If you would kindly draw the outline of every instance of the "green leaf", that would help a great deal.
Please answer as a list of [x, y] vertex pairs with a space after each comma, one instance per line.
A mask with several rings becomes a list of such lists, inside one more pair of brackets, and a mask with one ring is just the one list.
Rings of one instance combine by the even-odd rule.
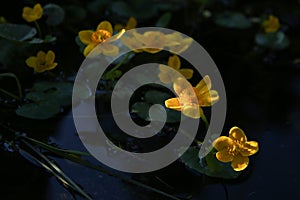
[[156, 27], [167, 27], [172, 17], [172, 14], [170, 12], [166, 12], [165, 14], [160, 17], [156, 23]]
[[27, 42], [31, 44], [36, 44], [47, 43], [54, 42], [56, 39], [56, 37], [50, 35], [46, 35], [44, 40], [39, 38], [33, 38], [29, 41]]
[[111, 11], [115, 14], [120, 15], [118, 16], [129, 18], [133, 13], [131, 9], [125, 2], [121, 1], [116, 1], [111, 4]]
[[60, 108], [63, 106], [67, 106], [71, 104], [72, 92], [73, 86], [71, 83], [63, 82], [40, 82], [36, 83], [26, 95], [26, 99], [30, 100], [33, 102], [21, 106], [16, 112], [18, 115], [29, 118], [34, 119], [46, 119], [51, 117], [60, 112]]
[[47, 119], [60, 112], [60, 106], [59, 108], [58, 104], [53, 104], [50, 102], [43, 102], [41, 103], [32, 103], [26, 104], [22, 106], [16, 110], [16, 113], [21, 116], [32, 119]]
[[26, 25], [15, 24], [5, 23], [4, 24], [0, 24], [0, 37], [2, 37], [6, 39], [17, 41], [24, 41], [31, 38], [36, 35], [37, 32], [36, 29]]
[[198, 156], [200, 150], [196, 147], [190, 147], [180, 158], [181, 161], [185, 164], [187, 168], [194, 172], [194, 173], [199, 175], [203, 174], [212, 177], [228, 179], [234, 179], [238, 177], [241, 173], [242, 172], [237, 172], [232, 169], [230, 165], [230, 163], [223, 163], [217, 160], [215, 156], [216, 151], [212, 150], [204, 159], [200, 160]]
[[165, 92], [163, 92], [156, 90], [150, 90], [145, 93], [145, 101], [151, 104], [164, 104], [165, 100], [168, 100], [166, 99], [172, 98], [171, 95]]
[[48, 4], [43, 7], [44, 11], [44, 13], [47, 17], [46, 23], [51, 26], [55, 26], [61, 24], [63, 22], [65, 14], [64, 10], [58, 5], [56, 4], [51, 3], [49, 4]]
[[180, 112], [168, 109], [165, 110], [167, 111], [161, 110], [156, 110], [158, 111], [154, 113], [153, 112], [151, 118], [149, 117], [149, 109], [153, 105], [145, 102], [137, 102], [133, 104], [131, 108], [132, 109], [131, 111], [135, 113], [141, 118], [147, 121], [151, 121], [151, 119], [152, 117], [152, 119], [156, 121], [160, 121], [165, 122], [163, 121], [164, 119], [160, 117], [162, 116], [163, 112], [165, 112], [167, 113], [167, 117], [166, 122], [168, 123], [172, 123], [179, 122], [181, 118], [181, 114]]
[[279, 31], [278, 32], [270, 33], [260, 33], [256, 34], [255, 41], [257, 44], [263, 47], [270, 48], [276, 50], [281, 50], [287, 48], [289, 45], [289, 40], [284, 33], [285, 32]]
[[234, 12], [224, 12], [216, 17], [215, 22], [218, 25], [229, 28], [246, 29], [251, 27], [251, 23], [250, 20], [245, 17], [242, 13]]

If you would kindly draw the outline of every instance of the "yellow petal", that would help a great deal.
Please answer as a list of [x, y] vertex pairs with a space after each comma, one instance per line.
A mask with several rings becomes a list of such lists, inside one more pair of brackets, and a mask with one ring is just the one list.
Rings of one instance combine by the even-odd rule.
[[37, 64], [36, 65], [37, 59], [37, 58], [33, 56], [32, 56], [27, 59], [25, 60], [27, 61], [25, 61], [28, 66], [34, 68], [35, 68]]
[[37, 59], [45, 61], [46, 53], [42, 51], [39, 51], [37, 54]]
[[193, 70], [191, 69], [180, 69], [179, 72], [187, 79], [191, 79], [193, 75]]
[[169, 66], [176, 70], [179, 70], [181, 63], [179, 57], [176, 55], [172, 55], [174, 56], [170, 56], [168, 62], [168, 66]]
[[137, 26], [137, 22], [135, 18], [134, 17], [130, 17], [128, 21], [126, 26], [126, 30], [132, 29], [136, 27]]
[[222, 150], [217, 152], [216, 154], [216, 158], [220, 161], [225, 163], [233, 161], [234, 158], [232, 154], [228, 154], [230, 153], [225, 149]]
[[79, 34], [79, 38], [82, 43], [86, 45], [90, 45], [88, 44], [93, 43], [92, 38], [91, 40], [92, 35], [94, 32], [90, 30], [82, 30], [84, 31], [80, 31]]
[[53, 51], [49, 50], [46, 55], [45, 61], [47, 62], [45, 63], [53, 63], [55, 59], [55, 55]]
[[229, 137], [234, 140], [238, 141], [242, 143], [245, 143], [247, 140], [247, 138], [243, 130], [238, 127], [234, 126], [236, 127], [232, 127], [229, 132]]
[[113, 33], [113, 29], [111, 23], [108, 21], [103, 21], [97, 26], [97, 30], [101, 30], [100, 29], [108, 31], [112, 36]]
[[96, 44], [91, 43], [90, 45], [89, 43], [89, 45], [85, 47], [84, 52], [83, 51], [84, 56], [86, 56], [98, 45]]
[[162, 49], [154, 48], [144, 48], [143, 51], [145, 51], [145, 52], [154, 54], [159, 52], [163, 50]]
[[199, 94], [205, 93], [211, 89], [211, 81], [209, 76], [207, 74], [196, 86], [196, 87], [199, 92]]
[[250, 156], [258, 152], [259, 149], [258, 142], [254, 141], [250, 141], [246, 142], [243, 146], [243, 147], [240, 151], [241, 155], [244, 156]]
[[174, 110], [181, 111], [181, 106], [178, 98], [172, 98], [170, 99], [169, 99], [165, 101], [165, 105], [166, 107]]
[[221, 150], [229, 148], [233, 148], [234, 144], [234, 141], [230, 138], [225, 136], [221, 136], [219, 137], [213, 142], [213, 146], [217, 151], [221, 151]]
[[202, 108], [197, 105], [190, 105], [186, 106], [183, 106], [181, 110], [182, 110], [182, 112], [185, 116], [190, 117], [195, 119], [199, 119], [203, 113]]
[[104, 44], [103, 42], [103, 45], [101, 47], [103, 54], [109, 56], [115, 56], [119, 54], [119, 48], [117, 46], [107, 43]]
[[[174, 90], [175, 92], [178, 96], [184, 92], [182, 91], [188, 90], [187, 93], [192, 94], [194, 93], [194, 91], [192, 86], [188, 81], [181, 77], [178, 77], [175, 81], [173, 85]], [[193, 91], [191, 91], [192, 89]]]
[[249, 162], [249, 158], [244, 156], [238, 155], [239, 156], [235, 156], [232, 161], [231, 166], [235, 171], [241, 171], [243, 170], [248, 166]]
[[205, 107], [213, 105], [215, 103], [219, 100], [219, 96], [217, 91], [215, 90], [211, 90], [206, 93], [202, 94], [199, 94], [197, 89], [197, 94], [198, 102], [200, 106]]
[[123, 29], [124, 28], [126, 28], [121, 24], [116, 24], [114, 27], [115, 32], [116, 31], [119, 31]]
[[36, 19], [40, 19], [42, 16], [43, 12], [43, 8], [41, 7], [41, 3], [40, 5], [39, 3], [35, 5], [33, 9], [34, 12], [36, 16]]

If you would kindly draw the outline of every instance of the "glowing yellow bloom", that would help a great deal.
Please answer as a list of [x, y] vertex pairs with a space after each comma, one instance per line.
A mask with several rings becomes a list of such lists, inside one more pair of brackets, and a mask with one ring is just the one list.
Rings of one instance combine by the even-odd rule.
[[231, 167], [236, 171], [241, 171], [245, 169], [248, 165], [249, 163], [249, 159], [248, 157], [258, 152], [259, 148], [258, 146], [258, 142], [254, 141], [247, 141], [247, 138], [243, 130], [237, 127], [234, 127], [230, 129], [229, 133], [229, 137], [223, 136], [221, 136], [214, 141], [213, 144], [214, 148], [219, 152], [216, 153], [216, 157], [219, 161], [224, 162], [231, 162]]
[[32, 22], [37, 20], [41, 18], [43, 14], [43, 9], [40, 4], [35, 4], [33, 8], [28, 7], [24, 7], [23, 10], [22, 17], [28, 22]]
[[176, 32], [174, 32], [174, 33], [166, 35], [166, 38], [168, 41], [170, 51], [172, 51], [174, 53], [178, 54], [186, 50], [190, 46], [193, 41], [193, 39], [188, 37], [186, 38], [183, 37], [180, 33]]
[[[186, 79], [188, 79], [192, 78], [193, 74], [193, 70], [191, 69], [180, 69], [181, 63], [181, 62], [178, 56], [176, 55], [172, 55], [174, 56], [170, 56], [168, 62], [168, 66], [182, 74]], [[166, 83], [170, 83], [175, 81], [178, 77], [177, 73], [170, 69], [167, 69], [161, 65], [159, 65], [160, 72], [158, 76], [159, 76], [161, 82]]]
[[[107, 21], [102, 21], [97, 27], [96, 31], [88, 30], [84, 30], [79, 32], [79, 38], [82, 43], [86, 45], [83, 53], [86, 57], [98, 44], [103, 43], [102, 47], [97, 50], [101, 51], [98, 53], [103, 53], [104, 55], [113, 56], [117, 55], [119, 52], [119, 50], [117, 46], [110, 44], [110, 42], [114, 41], [120, 37], [117, 37], [113, 40], [109, 38], [111, 38], [113, 33], [113, 29], [111, 23]], [[121, 35], [125, 31], [123, 31], [119, 34]], [[104, 41], [108, 41], [106, 42], [104, 44]]]
[[41, 51], [38, 52], [36, 57], [32, 56], [30, 57], [26, 60], [26, 64], [30, 67], [34, 68], [35, 71], [39, 73], [53, 69], [58, 65], [56, 64], [58, 63], [54, 62], [55, 58], [55, 55], [53, 51], [49, 50], [47, 53], [47, 55], [45, 52]]
[[126, 25], [127, 26], [125, 26], [121, 24], [116, 24], [114, 28], [115, 31], [121, 31], [123, 29], [128, 30], [136, 28], [137, 24], [137, 22], [135, 18], [134, 17], [130, 17]]
[[197, 85], [196, 87], [190, 87], [183, 78], [179, 78], [174, 82], [173, 86], [175, 93], [179, 96], [176, 98], [172, 98], [165, 101], [165, 107], [179, 111], [181, 111], [185, 115], [192, 118], [200, 118], [203, 113], [203, 111], [201, 107], [205, 107], [210, 106], [217, 102], [219, 98], [218, 92], [214, 90], [211, 90], [211, 82], [210, 77], [206, 75]]
[[268, 33], [277, 32], [280, 27], [279, 19], [276, 17], [272, 15], [271, 15], [267, 18], [269, 19], [267, 19], [262, 22], [262, 26], [265, 32]]

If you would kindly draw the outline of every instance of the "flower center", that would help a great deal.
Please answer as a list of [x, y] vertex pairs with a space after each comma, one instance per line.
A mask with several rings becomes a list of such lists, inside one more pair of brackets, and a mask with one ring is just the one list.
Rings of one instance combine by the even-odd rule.
[[243, 149], [243, 145], [238, 141], [235, 141], [235, 145], [234, 143], [233, 147], [227, 147], [227, 149], [229, 153], [230, 154], [234, 156], [238, 154], [239, 154], [239, 152]]
[[111, 33], [105, 30], [100, 29], [100, 30], [95, 31], [92, 35], [91, 37], [92, 41], [96, 43], [100, 43], [106, 40], [106, 39], [111, 37], [112, 36]]
[[193, 98], [194, 95], [195, 97], [194, 90], [188, 89], [186, 89], [184, 90], [179, 94], [179, 98], [182, 104], [186, 105], [185, 106], [189, 105], [192, 106], [196, 106], [198, 105], [198, 101], [196, 100], [195, 102], [195, 99], [198, 99], [196, 98], [197, 97]]

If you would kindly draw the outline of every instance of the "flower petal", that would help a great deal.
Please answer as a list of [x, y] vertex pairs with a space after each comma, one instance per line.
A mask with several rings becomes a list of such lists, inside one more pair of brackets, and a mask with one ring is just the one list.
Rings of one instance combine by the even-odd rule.
[[217, 91], [215, 90], [211, 90], [206, 93], [202, 94], [197, 93], [198, 102], [200, 106], [205, 107], [210, 106], [217, 102], [219, 100], [219, 96]]
[[96, 44], [93, 43], [89, 44], [89, 45], [85, 47], [84, 52], [83, 51], [84, 56], [86, 56], [98, 45]]
[[37, 64], [36, 65], [37, 59], [37, 58], [33, 56], [32, 56], [27, 59], [25, 60], [27, 61], [25, 61], [28, 66], [34, 68], [35, 68]]
[[[173, 86], [175, 93], [179, 96], [184, 92], [182, 91], [188, 90], [187, 92], [190, 94], [195, 94], [193, 88], [191, 84], [185, 79], [182, 77], [178, 77], [174, 82]], [[192, 89], [193, 91], [191, 91]]]
[[232, 161], [231, 166], [235, 171], [241, 171], [243, 170], [248, 166], [249, 162], [249, 158], [245, 156], [237, 155], [239, 156], [235, 156]]
[[170, 56], [168, 60], [168, 66], [169, 66], [176, 70], [179, 70], [181, 63], [179, 57], [176, 55], [172, 55], [174, 56]]
[[199, 119], [203, 113], [203, 110], [197, 105], [190, 105], [186, 106], [183, 106], [181, 110], [182, 110], [182, 112], [185, 116], [190, 117], [195, 119]]
[[94, 32], [90, 30], [82, 30], [84, 31], [80, 31], [78, 35], [79, 35], [79, 38], [82, 43], [86, 45], [90, 45], [88, 44], [93, 43], [92, 38], [91, 40], [92, 35]]
[[254, 141], [250, 141], [246, 142], [243, 146], [243, 149], [240, 150], [241, 155], [244, 156], [250, 156], [258, 152], [259, 149], [258, 142]]
[[53, 63], [55, 59], [55, 55], [53, 51], [49, 50], [46, 55], [45, 59], [46, 63]]
[[103, 21], [100, 23], [99, 24], [97, 27], [97, 30], [101, 30], [100, 29], [108, 31], [112, 36], [113, 32], [113, 29], [111, 23], [108, 21]]
[[124, 25], [120, 24], [116, 24], [114, 27], [115, 32], [116, 31], [119, 31], [123, 29], [124, 27], [125, 29]]
[[188, 79], [192, 78], [193, 74], [194, 71], [191, 69], [180, 69], [179, 72], [187, 79]]
[[130, 17], [128, 21], [126, 26], [126, 30], [133, 29], [137, 26], [137, 21], [134, 17]]
[[234, 157], [231, 153], [230, 155], [229, 152], [225, 149], [223, 149], [223, 150], [216, 153], [216, 158], [220, 161], [225, 163], [230, 162], [234, 159]]
[[101, 47], [103, 54], [109, 56], [115, 56], [119, 54], [119, 48], [116, 46], [105, 42]]
[[225, 136], [222, 136], [218, 137], [215, 141], [214, 139], [213, 146], [217, 151], [221, 151], [228, 148], [233, 148], [234, 144], [234, 141], [230, 138]]
[[209, 76], [207, 74], [196, 86], [196, 87], [199, 92], [199, 94], [207, 93], [211, 88], [211, 80]]
[[229, 137], [234, 140], [236, 140], [242, 143], [245, 143], [247, 140], [247, 138], [243, 130], [238, 127], [234, 126], [236, 127], [232, 127], [229, 132]]
[[41, 7], [41, 3], [40, 5], [39, 3], [35, 5], [33, 9], [33, 11], [36, 16], [36, 20], [41, 18], [43, 13], [43, 8]]
[[168, 108], [179, 111], [181, 111], [181, 105], [178, 98], [170, 98], [172, 99], [167, 99], [165, 102], [165, 106]]

